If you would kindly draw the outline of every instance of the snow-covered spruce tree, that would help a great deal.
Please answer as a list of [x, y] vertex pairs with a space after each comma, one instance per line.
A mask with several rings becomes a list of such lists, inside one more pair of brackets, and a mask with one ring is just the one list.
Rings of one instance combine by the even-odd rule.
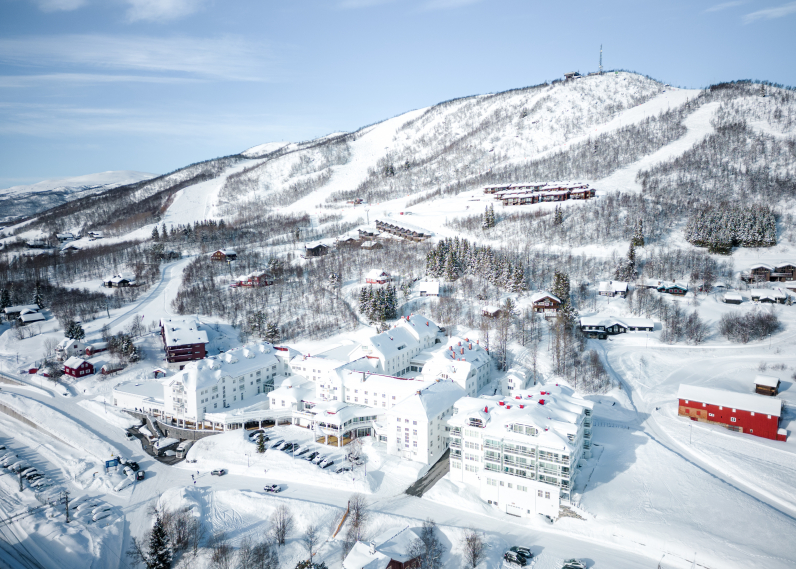
[[627, 255], [625, 258], [621, 259], [615, 271], [614, 278], [620, 281], [632, 281], [636, 273], [635, 264], [636, 264], [635, 257], [635, 247], [633, 241], [631, 241]]
[[634, 247], [644, 247], [645, 243], [643, 232], [643, 220], [639, 219], [631, 242]]
[[10, 291], [4, 287], [0, 292], [0, 311], [11, 305], [11, 298]]
[[266, 450], [265, 445], [264, 434], [260, 433], [257, 438], [257, 443], [256, 452], [262, 454], [264, 454]]
[[552, 290], [552, 294], [559, 298], [562, 303], [569, 304], [570, 300], [570, 286], [569, 277], [566, 273], [555, 271], [554, 278], [554, 282]]
[[172, 564], [173, 552], [171, 547], [169, 538], [166, 532], [163, 521], [159, 512], [157, 512], [155, 522], [151, 532], [147, 558], [145, 562], [148, 569], [170, 569]]
[[264, 338], [268, 343], [275, 344], [279, 343], [281, 339], [281, 334], [280, 329], [278, 323], [272, 322], [268, 322], [266, 326], [266, 332]]
[[556, 205], [554, 212], [553, 225], [557, 226], [563, 224], [564, 219], [563, 218], [563, 209], [560, 205]]
[[37, 281], [35, 287], [33, 298], [33, 304], [38, 305], [39, 309], [43, 309], [44, 305], [43, 298], [41, 292], [41, 287], [40, 282]]
[[152, 231], [151, 236], [152, 240], [157, 241], [161, 240], [160, 239], [160, 233], [156, 224]]
[[80, 323], [70, 320], [67, 324], [65, 328], [65, 336], [70, 339], [82, 340], [85, 337], [85, 333]]

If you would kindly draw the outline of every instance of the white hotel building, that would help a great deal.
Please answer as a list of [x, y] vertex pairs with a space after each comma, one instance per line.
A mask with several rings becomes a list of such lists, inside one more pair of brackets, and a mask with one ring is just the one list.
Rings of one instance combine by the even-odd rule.
[[478, 490], [482, 499], [508, 513], [522, 517], [541, 513], [557, 519], [561, 502], [569, 502], [580, 459], [590, 457], [592, 403], [576, 396], [569, 387], [540, 387], [516, 393], [513, 398], [496, 397], [464, 398], [456, 403], [454, 415], [447, 421], [450, 428], [451, 466], [450, 475], [453, 480], [464, 483]]

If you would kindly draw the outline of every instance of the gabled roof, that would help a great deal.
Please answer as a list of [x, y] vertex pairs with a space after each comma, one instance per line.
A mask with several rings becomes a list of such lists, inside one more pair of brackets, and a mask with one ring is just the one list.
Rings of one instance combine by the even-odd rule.
[[627, 292], [628, 288], [628, 283], [620, 281], [601, 281], [599, 284], [599, 291], [601, 292], [605, 291], [616, 292]]
[[162, 318], [160, 322], [163, 329], [166, 345], [170, 347], [175, 346], [201, 343], [206, 344], [209, 342], [207, 332], [198, 329], [199, 325], [198, 321], [193, 318]]
[[762, 375], [757, 375], [752, 382], [756, 385], [774, 388], [778, 388], [780, 381], [777, 377]]
[[559, 303], [563, 302], [558, 297], [546, 291], [540, 291], [531, 295], [531, 302], [534, 303], [544, 299], [545, 298], [550, 298]]
[[435, 418], [442, 412], [450, 408], [457, 401], [466, 395], [465, 391], [457, 384], [449, 380], [439, 380], [433, 383], [419, 384], [417, 392], [403, 400], [389, 410], [389, 414], [410, 417], [420, 417], [427, 420]]
[[390, 278], [390, 274], [385, 271], [378, 269], [371, 269], [365, 276], [366, 278], [375, 279], [386, 278]]
[[76, 369], [85, 363], [88, 363], [84, 359], [74, 356], [72, 356], [65, 361], [63, 365], [72, 369]]
[[780, 417], [782, 409], [782, 400], [762, 395], [736, 392], [725, 390], [691, 385], [681, 384], [678, 393], [678, 399], [692, 401], [765, 414]]

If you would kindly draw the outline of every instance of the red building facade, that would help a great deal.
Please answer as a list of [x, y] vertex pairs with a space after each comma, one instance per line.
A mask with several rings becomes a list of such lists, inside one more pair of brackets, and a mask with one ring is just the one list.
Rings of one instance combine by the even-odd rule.
[[681, 385], [678, 395], [678, 415], [690, 418], [691, 420], [721, 425], [735, 432], [746, 433], [773, 440], [785, 440], [786, 436], [778, 426], [782, 410], [782, 401], [772, 397], [687, 385]]
[[63, 370], [65, 374], [74, 377], [82, 377], [94, 374], [94, 366], [89, 362], [77, 357], [70, 357], [64, 364]]

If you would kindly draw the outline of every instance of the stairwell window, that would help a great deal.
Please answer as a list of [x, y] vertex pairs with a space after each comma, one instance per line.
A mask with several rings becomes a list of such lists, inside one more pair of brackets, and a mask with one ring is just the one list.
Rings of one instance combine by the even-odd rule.
[[736, 417], [732, 417], [730, 418], [731, 422], [735, 422], [737, 421]]

